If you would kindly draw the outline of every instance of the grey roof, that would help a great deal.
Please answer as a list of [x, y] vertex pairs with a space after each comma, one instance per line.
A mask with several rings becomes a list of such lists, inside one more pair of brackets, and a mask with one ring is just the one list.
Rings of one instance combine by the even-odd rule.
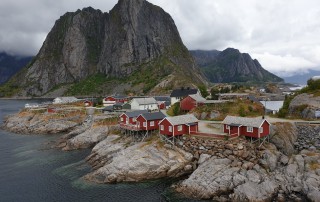
[[121, 99], [128, 98], [128, 96], [122, 95], [121, 95], [115, 94], [117, 95], [106, 96], [108, 97], [112, 97], [116, 99]]
[[141, 114], [144, 114], [149, 112], [146, 110], [136, 110], [138, 111], [134, 111], [125, 113], [129, 118], [137, 117]]
[[176, 116], [172, 117], [168, 117], [166, 118], [171, 124], [176, 125], [186, 124], [190, 123], [194, 123], [199, 121], [195, 116], [191, 114], [187, 114], [187, 115]]
[[185, 97], [189, 95], [196, 94], [197, 94], [198, 90], [197, 89], [185, 88], [180, 88], [182, 89], [177, 89], [173, 90], [170, 96], [171, 97]]
[[166, 106], [170, 106], [171, 104], [171, 100], [169, 96], [155, 96], [155, 98], [154, 96], [155, 100], [159, 102], [160, 101], [166, 102], [165, 103]]
[[156, 104], [157, 104], [157, 101], [153, 98], [135, 98], [131, 101], [135, 100], [139, 105], [141, 105]]
[[200, 95], [198, 94], [194, 94], [192, 95], [188, 95], [196, 101], [199, 102], [204, 102], [207, 100]]
[[165, 118], [166, 116], [161, 112], [156, 112], [152, 113], [145, 113], [141, 115], [148, 121], [157, 120], [161, 120]]
[[240, 125], [254, 127], [259, 128], [265, 120], [266, 119], [262, 119], [262, 117], [258, 117], [252, 118], [245, 117], [227, 116], [222, 123], [224, 124], [233, 125]]

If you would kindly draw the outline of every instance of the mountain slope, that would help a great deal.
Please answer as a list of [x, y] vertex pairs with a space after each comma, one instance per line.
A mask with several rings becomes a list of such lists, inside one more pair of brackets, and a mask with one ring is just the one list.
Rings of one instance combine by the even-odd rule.
[[[177, 29], [171, 17], [159, 7], [155, 6], [144, 0], [120, 0], [108, 14], [89, 7], [82, 10], [67, 13], [57, 20], [32, 64], [19, 73], [11, 82], [22, 81], [19, 86], [22, 91], [21, 95], [34, 96], [41, 96], [61, 85], [85, 82], [88, 77], [99, 75], [105, 75], [105, 82], [114, 79], [117, 87], [123, 85], [124, 87], [117, 90], [122, 91], [130, 89], [137, 85], [136, 89], [150, 90], [163, 80], [169, 80], [160, 88], [165, 89], [171, 87], [183, 85], [191, 81], [196, 84], [203, 82], [204, 78], [195, 64], [189, 52], [183, 44]], [[144, 81], [138, 82], [136, 78], [129, 78], [134, 74], [143, 75], [144, 71], [153, 76], [146, 79], [154, 81], [149, 83], [146, 89]], [[71, 91], [75, 94], [80, 93]]]
[[7, 54], [3, 52], [4, 53], [0, 53], [0, 85], [4, 83], [12, 76], [16, 73], [28, 63], [31, 61], [32, 57], [28, 57], [12, 56]]
[[308, 80], [314, 76], [318, 76], [320, 75], [320, 71], [312, 70], [308, 70], [308, 72], [294, 75], [289, 77], [284, 77], [285, 82], [289, 83], [302, 85], [306, 85]]
[[[256, 59], [254, 60], [246, 53], [240, 53], [238, 49], [229, 48], [219, 53], [214, 51], [206, 55], [206, 59], [204, 63], [198, 63], [208, 80], [214, 83], [244, 82], [281, 82], [284, 80], [280, 78], [264, 69]], [[191, 52], [195, 58], [196, 61], [202, 61], [203, 56], [205, 52], [201, 54], [200, 60], [199, 57], [199, 51], [197, 55], [193, 52]]]

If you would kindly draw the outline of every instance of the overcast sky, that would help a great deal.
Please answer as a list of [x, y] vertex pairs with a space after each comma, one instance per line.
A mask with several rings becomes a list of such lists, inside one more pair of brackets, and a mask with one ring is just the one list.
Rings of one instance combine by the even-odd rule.
[[[232, 47], [248, 53], [254, 58], [258, 59], [264, 68], [281, 76], [299, 73], [312, 69], [320, 71], [320, 4], [318, 0], [200, 0], [148, 0], [152, 3], [161, 7], [172, 16], [178, 28], [183, 41], [189, 49], [218, 50], [223, 50], [228, 47]], [[29, 55], [35, 55], [39, 50], [45, 38], [57, 19], [67, 11], [73, 11], [90, 6], [108, 13], [118, 0], [1, 0], [0, 5], [0, 51], [5, 51], [12, 54]]]

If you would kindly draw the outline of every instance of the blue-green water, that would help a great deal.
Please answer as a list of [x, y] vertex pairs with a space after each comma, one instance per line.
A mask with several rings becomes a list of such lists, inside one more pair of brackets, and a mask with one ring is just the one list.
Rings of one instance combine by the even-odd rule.
[[[95, 184], [82, 180], [82, 176], [89, 172], [91, 168], [86, 163], [83, 159], [90, 154], [90, 150], [83, 150], [79, 151], [65, 152], [55, 149], [50, 149], [50, 142], [54, 141], [58, 136], [42, 135], [25, 135], [10, 133], [0, 129], [0, 201], [21, 201], [26, 202], [30, 201], [34, 202], [39, 201], [75, 201], [79, 202], [84, 201], [126, 201], [130, 202], [139, 201], [193, 201], [178, 197], [170, 191], [171, 180], [161, 180], [144, 183], [121, 184], [101, 185]], [[0, 117], [1, 125], [4, 116], [18, 112], [29, 101], [19, 100], [0, 100]]]

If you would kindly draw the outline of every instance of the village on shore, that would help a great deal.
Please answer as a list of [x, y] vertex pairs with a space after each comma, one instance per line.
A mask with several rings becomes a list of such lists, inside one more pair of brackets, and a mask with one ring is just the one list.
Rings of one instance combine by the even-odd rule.
[[[46, 108], [48, 113], [54, 113], [60, 110], [67, 110], [60, 107], [66, 104], [72, 106], [72, 103], [76, 103], [81, 106], [86, 107], [88, 115], [93, 115], [96, 111], [103, 113], [110, 114], [117, 117], [120, 128], [129, 134], [139, 134], [144, 138], [153, 131], [158, 131], [166, 141], [174, 144], [174, 138], [184, 135], [204, 136], [215, 138], [231, 138], [241, 136], [245, 136], [251, 138], [265, 140], [270, 133], [270, 124], [265, 118], [266, 112], [273, 114], [277, 113], [281, 107], [283, 102], [284, 96], [293, 93], [295, 89], [291, 90], [288, 88], [277, 94], [267, 93], [264, 88], [256, 89], [260, 95], [259, 99], [250, 93], [217, 93], [217, 100], [208, 100], [202, 96], [198, 89], [187, 87], [181, 87], [180, 89], [176, 89], [171, 92], [170, 96], [128, 96], [116, 94], [105, 97], [102, 102], [103, 106], [99, 107], [93, 107], [96, 100], [92, 98], [82, 99], [78, 99], [74, 97], [58, 97], [54, 99], [52, 103], [34, 104], [25, 104], [26, 109], [34, 110]], [[193, 114], [189, 112], [200, 106], [213, 105], [219, 106], [221, 104], [238, 100], [249, 100], [257, 103], [263, 106], [266, 101], [276, 100], [277, 106], [266, 105], [270, 108], [264, 108], [264, 113], [257, 117], [226, 116], [222, 123], [220, 130], [213, 130], [205, 127], [205, 124], [199, 124], [201, 116], [197, 118]], [[185, 115], [169, 116], [166, 111], [175, 104], [179, 105], [179, 110]]]
[[188, 178], [172, 185], [173, 190], [187, 197], [201, 199], [211, 199], [219, 201], [292, 201], [306, 200], [317, 201], [320, 196], [320, 155], [318, 151], [320, 147], [320, 126], [308, 121], [279, 119], [272, 115], [280, 109], [272, 109], [263, 105], [270, 100], [277, 101], [294, 92], [284, 92], [276, 94], [265, 93], [263, 89], [256, 89], [258, 97], [254, 96], [249, 92], [234, 93], [226, 92], [219, 92], [215, 100], [205, 99], [201, 94], [199, 89], [185, 87], [173, 90], [169, 96], [135, 96], [113, 95], [104, 97], [99, 106], [94, 98], [84, 99], [78, 99], [74, 97], [56, 97], [52, 103], [32, 104], [26, 104], [24, 109], [17, 114], [5, 118], [3, 128], [16, 133], [29, 134], [61, 134], [54, 147], [67, 151], [86, 148], [92, 148], [91, 154], [85, 159], [93, 169], [82, 178], [94, 182], [103, 183], [138, 182], [163, 178], [177, 178], [184, 176]]

